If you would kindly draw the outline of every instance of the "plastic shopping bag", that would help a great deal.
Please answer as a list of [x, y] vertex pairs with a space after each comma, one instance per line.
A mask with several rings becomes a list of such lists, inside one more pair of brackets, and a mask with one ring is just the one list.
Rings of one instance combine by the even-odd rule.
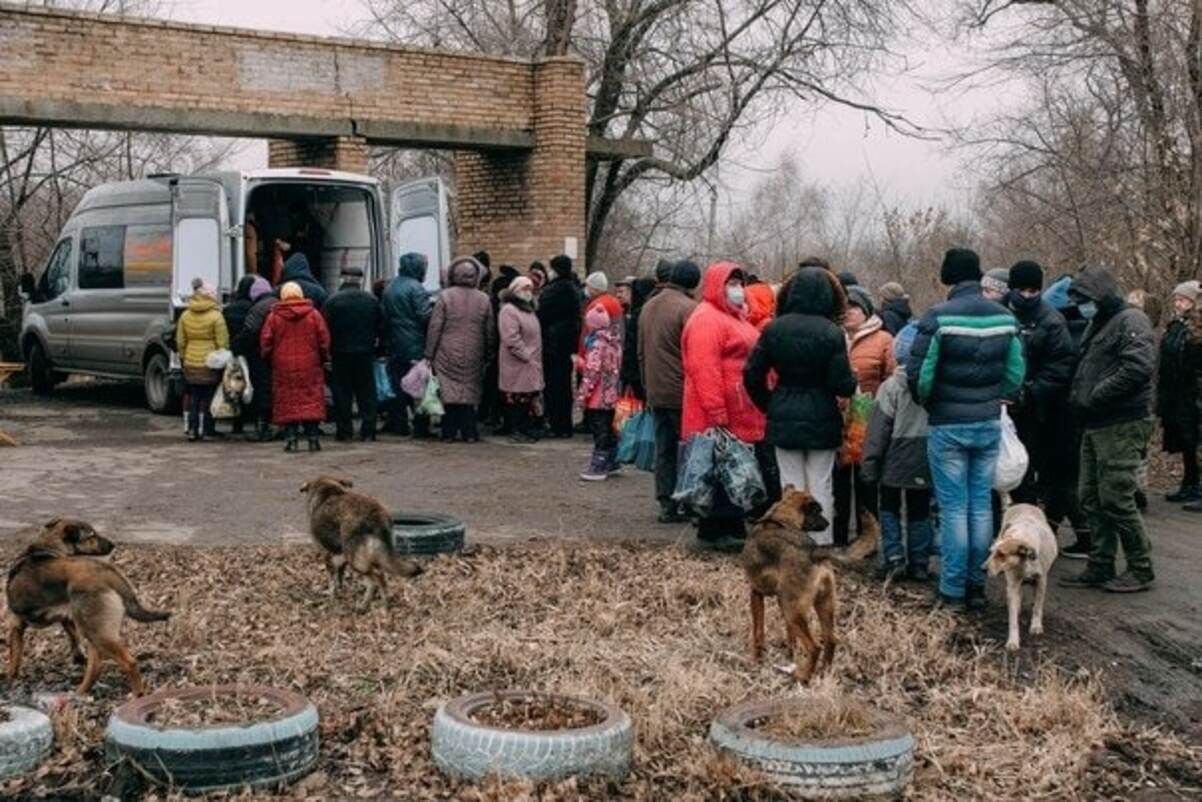
[[248, 362], [245, 357], [237, 356], [236, 360], [241, 370], [245, 385], [242, 393], [241, 400], [244, 406], [253, 403], [254, 393]]
[[424, 395], [421, 398], [416, 410], [416, 414], [428, 416], [442, 416], [445, 412], [443, 405], [440, 399], [440, 386], [438, 380], [435, 376], [430, 376], [426, 383]]
[[633, 464], [641, 470], [652, 471], [655, 465], [655, 420], [651, 410], [645, 409], [632, 415], [622, 430], [618, 448], [617, 458], [620, 463]]
[[227, 365], [232, 359], [232, 352], [227, 349], [217, 349], [208, 353], [205, 359], [205, 366], [213, 370], [224, 370]]
[[1020, 485], [1029, 465], [1029, 455], [1017, 434], [1016, 428], [1004, 405], [1000, 415], [1001, 433], [998, 457], [995, 468], [993, 485], [995, 490], [1004, 493], [1009, 493]]
[[628, 389], [619, 399], [615, 407], [614, 424], [614, 431], [619, 434], [623, 432], [626, 425], [634, 416], [644, 411], [644, 404]]
[[396, 396], [391, 377], [388, 370], [388, 359], [379, 359], [374, 362], [373, 370], [378, 404], [379, 403], [383, 404], [394, 400]]
[[416, 399], [424, 399], [427, 393], [428, 384], [432, 377], [432, 373], [428, 361], [423, 359], [414, 364], [401, 380], [401, 390], [410, 397]]
[[704, 517], [712, 510], [714, 500], [714, 490], [713, 486], [715, 439], [709, 431], [693, 435], [682, 447], [678, 466], [677, 483], [671, 499], [699, 516]]
[[838, 465], [845, 466], [860, 463], [863, 458], [868, 428], [874, 401], [871, 395], [863, 393], [856, 393], [849, 402], [844, 417], [843, 442], [838, 453]]
[[716, 436], [715, 455], [714, 459], [716, 479], [721, 485], [732, 503], [745, 511], [749, 511], [764, 502], [768, 496], [761, 471], [752, 447], [738, 439], [725, 429], [717, 429]]

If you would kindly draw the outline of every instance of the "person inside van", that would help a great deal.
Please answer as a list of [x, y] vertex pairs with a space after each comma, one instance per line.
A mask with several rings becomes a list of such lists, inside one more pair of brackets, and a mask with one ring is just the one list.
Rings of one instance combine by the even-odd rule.
[[217, 384], [221, 381], [222, 372], [211, 368], [206, 364], [211, 353], [229, 348], [228, 331], [218, 303], [216, 290], [197, 277], [192, 280], [192, 294], [177, 324], [176, 341], [190, 400], [187, 416], [187, 439], [192, 442], [215, 434], [215, 427], [209, 409]]

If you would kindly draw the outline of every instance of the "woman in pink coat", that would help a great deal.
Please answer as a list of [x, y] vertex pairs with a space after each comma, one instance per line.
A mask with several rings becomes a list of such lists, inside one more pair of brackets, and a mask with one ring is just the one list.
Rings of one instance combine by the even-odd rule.
[[538, 439], [533, 435], [531, 420], [541, 414], [541, 394], [544, 387], [541, 334], [540, 327], [535, 311], [533, 284], [529, 278], [522, 276], [514, 280], [500, 295], [502, 305], [498, 316], [499, 356], [499, 388], [511, 437], [516, 443], [534, 443]]

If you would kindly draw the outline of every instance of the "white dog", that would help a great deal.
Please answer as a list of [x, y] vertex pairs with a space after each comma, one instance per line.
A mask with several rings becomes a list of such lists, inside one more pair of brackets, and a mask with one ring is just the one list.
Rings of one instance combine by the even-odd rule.
[[1049, 573], [1058, 553], [1055, 536], [1042, 510], [1032, 504], [1016, 504], [1009, 507], [1003, 516], [999, 536], [991, 546], [990, 555], [984, 566], [991, 577], [1004, 572], [1006, 583], [1009, 623], [1009, 632], [1006, 649], [1015, 652], [1020, 648], [1019, 627], [1019, 616], [1022, 600], [1022, 584], [1028, 582], [1035, 584], [1033, 608], [1029, 631], [1031, 635], [1041, 635], [1043, 631], [1042, 617]]

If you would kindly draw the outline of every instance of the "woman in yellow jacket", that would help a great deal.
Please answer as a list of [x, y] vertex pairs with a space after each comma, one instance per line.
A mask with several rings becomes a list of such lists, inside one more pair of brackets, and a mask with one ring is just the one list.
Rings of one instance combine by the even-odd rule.
[[176, 341], [190, 400], [187, 416], [187, 439], [192, 442], [215, 433], [214, 423], [208, 412], [216, 387], [221, 382], [222, 372], [208, 367], [206, 361], [212, 352], [229, 348], [229, 336], [214, 289], [207, 287], [199, 277], [192, 281], [193, 293], [177, 324]]

